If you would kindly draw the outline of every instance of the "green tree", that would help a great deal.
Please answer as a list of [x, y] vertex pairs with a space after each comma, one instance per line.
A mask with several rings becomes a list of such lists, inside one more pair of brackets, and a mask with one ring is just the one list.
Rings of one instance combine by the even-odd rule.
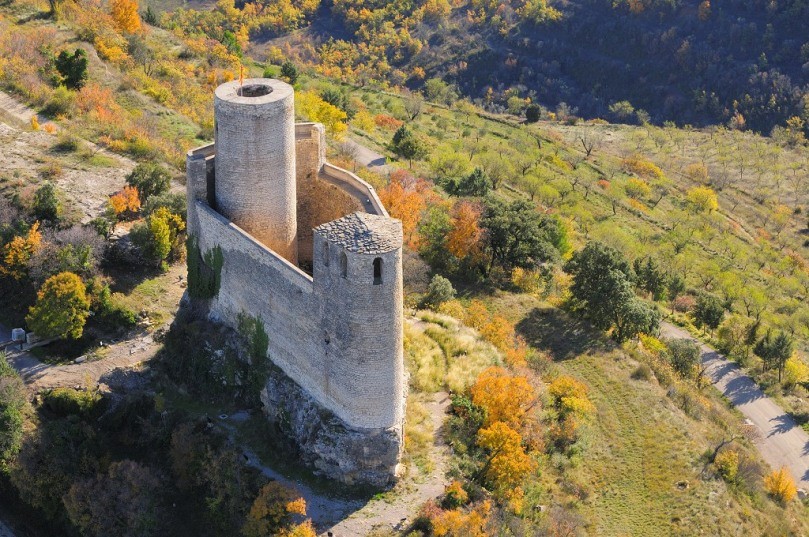
[[287, 79], [289, 83], [294, 85], [297, 81], [299, 77], [298, 69], [291, 61], [287, 60], [282, 64], [281, 69], [281, 76]]
[[68, 272], [62, 272], [47, 279], [38, 292], [36, 303], [29, 310], [26, 321], [31, 329], [38, 335], [44, 338], [78, 338], [82, 335], [84, 325], [89, 314], [90, 302], [86, 295], [84, 284], [78, 275]]
[[45, 220], [56, 223], [58, 220], [62, 210], [62, 206], [56, 191], [56, 187], [50, 181], [46, 181], [41, 187], [37, 189], [34, 195], [33, 210], [35, 217], [39, 220]]
[[24, 384], [15, 370], [8, 362], [4, 353], [0, 352], [0, 474], [5, 472], [8, 464], [19, 451], [22, 445], [23, 434], [24, 414], [27, 404], [27, 395]]
[[57, 57], [55, 63], [55, 67], [62, 77], [64, 85], [70, 89], [77, 90], [82, 88], [86, 82], [88, 77], [88, 62], [85, 51], [81, 48], [77, 48], [72, 55], [64, 50]]
[[559, 259], [560, 255], [566, 253], [569, 249], [567, 234], [561, 222], [555, 216], [539, 214], [529, 201], [518, 200], [509, 204], [497, 198], [491, 197], [485, 201], [485, 209], [480, 225], [486, 232], [486, 245], [490, 258], [489, 270], [496, 264], [507, 269], [515, 267], [535, 268], [542, 263]]
[[719, 298], [714, 295], [706, 293], [703, 293], [698, 296], [693, 316], [694, 315], [695, 324], [699, 327], [705, 326], [713, 332], [721, 323], [724, 317], [725, 311], [724, 307]]
[[460, 196], [484, 196], [489, 192], [492, 187], [492, 182], [488, 175], [480, 168], [475, 168], [472, 172], [465, 176], [458, 179], [451, 179], [446, 182], [447, 190], [450, 194]]
[[778, 370], [779, 382], [782, 380], [783, 371], [787, 361], [792, 355], [794, 348], [794, 341], [791, 336], [780, 330], [777, 336], [772, 337], [772, 331], [768, 329], [764, 336], [756, 343], [753, 352], [763, 360], [766, 370], [774, 367]]
[[541, 108], [537, 104], [532, 104], [525, 108], [526, 121], [529, 123], [534, 123], [538, 122], [541, 116]]
[[656, 261], [649, 255], [644, 258], [636, 258], [632, 265], [637, 278], [637, 286], [641, 289], [651, 294], [654, 300], [662, 300], [665, 296], [667, 288], [667, 279], [665, 274], [660, 268]]
[[128, 176], [126, 180], [127, 184], [137, 189], [141, 205], [145, 205], [148, 199], [154, 196], [158, 196], [167, 192], [170, 186], [171, 176], [167, 170], [162, 166], [153, 162], [138, 164]]
[[620, 342], [624, 341], [641, 333], [655, 333], [659, 327], [660, 315], [656, 308], [644, 302], [634, 294], [633, 275], [628, 262], [617, 250], [598, 242], [590, 242], [580, 251], [575, 254], [565, 266], [565, 271], [574, 276], [571, 290], [574, 301], [573, 308], [587, 318], [598, 328], [605, 330], [614, 328], [613, 337]]
[[402, 125], [394, 134], [390, 147], [393, 152], [402, 158], [408, 160], [410, 169], [412, 166], [413, 159], [420, 159], [427, 156], [427, 147], [423, 140], [413, 133], [406, 125]]
[[440, 275], [436, 274], [432, 278], [428, 287], [428, 291], [423, 300], [423, 305], [427, 307], [435, 309], [443, 303], [453, 299], [455, 296], [456, 292], [449, 280]]
[[179, 216], [170, 212], [167, 208], [162, 207], [157, 209], [148, 217], [144, 223], [134, 226], [130, 233], [132, 241], [143, 253], [146, 258], [158, 265], [169, 258], [172, 253], [178, 252], [181, 242], [185, 224]]
[[692, 379], [696, 376], [701, 354], [697, 343], [690, 339], [675, 339], [666, 341], [670, 360], [673, 368], [682, 378]]

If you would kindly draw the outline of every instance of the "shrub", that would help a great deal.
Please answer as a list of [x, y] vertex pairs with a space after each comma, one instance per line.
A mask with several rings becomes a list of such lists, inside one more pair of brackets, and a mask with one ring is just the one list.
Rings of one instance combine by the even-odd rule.
[[734, 482], [737, 477], [739, 466], [739, 456], [738, 452], [732, 449], [726, 449], [717, 455], [714, 461], [714, 465], [718, 474], [727, 482]]
[[691, 379], [695, 377], [696, 371], [700, 361], [700, 350], [697, 344], [693, 340], [687, 339], [676, 339], [667, 342], [671, 362], [672, 366], [678, 374], [684, 378]]
[[127, 177], [127, 184], [137, 189], [141, 205], [145, 204], [149, 198], [166, 193], [169, 190], [171, 177], [168, 171], [160, 165], [156, 163], [139, 163]]
[[80, 390], [69, 388], [57, 388], [44, 394], [43, 399], [43, 406], [61, 418], [71, 415], [88, 416], [96, 410], [103, 397], [96, 391]]
[[525, 108], [526, 120], [529, 123], [534, 123], [540, 120], [541, 114], [541, 109], [537, 104], [532, 104]]
[[456, 480], [446, 487], [444, 497], [442, 501], [442, 506], [446, 509], [454, 509], [465, 505], [469, 500], [469, 495], [463, 488], [462, 483]]
[[56, 191], [56, 187], [48, 180], [34, 193], [33, 212], [36, 218], [40, 220], [47, 220], [53, 222], [57, 222], [61, 212], [62, 206]]
[[72, 55], [63, 50], [58, 56], [55, 63], [57, 71], [62, 75], [63, 83], [67, 88], [77, 90], [83, 87], [88, 77], [87, 69], [88, 61], [85, 50], [77, 48]]
[[691, 295], [683, 295], [676, 298], [673, 303], [673, 308], [677, 311], [683, 313], [689, 313], [695, 309], [696, 305], [696, 299]]
[[434, 275], [429, 285], [427, 294], [423, 300], [423, 305], [432, 309], [436, 309], [446, 302], [453, 299], [455, 296], [456, 292], [449, 280], [440, 275]]
[[642, 380], [647, 381], [651, 380], [652, 376], [652, 372], [649, 366], [645, 364], [641, 364], [632, 372], [631, 377], [634, 380]]
[[789, 472], [784, 466], [776, 470], [764, 477], [764, 485], [765, 489], [770, 496], [777, 501], [784, 503], [791, 501], [797, 495], [797, 489], [794, 481]]

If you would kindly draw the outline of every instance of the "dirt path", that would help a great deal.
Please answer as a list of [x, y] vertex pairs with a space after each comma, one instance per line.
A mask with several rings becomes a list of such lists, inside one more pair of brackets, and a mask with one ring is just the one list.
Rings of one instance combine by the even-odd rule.
[[[296, 490], [306, 502], [308, 516], [313, 522], [320, 535], [336, 537], [357, 537], [367, 535], [373, 530], [403, 530], [413, 522], [421, 505], [443, 493], [447, 483], [445, 476], [448, 469], [449, 448], [443, 441], [440, 431], [450, 403], [449, 395], [443, 391], [435, 394], [428, 407], [436, 433], [431, 459], [434, 464], [434, 469], [429, 476], [408, 476], [390, 492], [366, 501], [353, 499], [348, 499], [318, 491], [299, 481], [290, 478], [263, 464], [256, 454], [242, 446], [249, 464], [261, 471], [264, 475]], [[222, 423], [226, 429], [233, 430], [227, 423]], [[230, 418], [237, 419], [237, 415]]]
[[661, 333], [664, 337], [689, 339], [698, 342], [702, 352], [702, 362], [712, 382], [731, 402], [760, 432], [755, 443], [767, 463], [774, 469], [786, 466], [795, 478], [799, 488], [809, 491], [809, 436], [792, 418], [771, 399], [765, 395], [754, 381], [749, 376], [745, 375], [739, 366], [708, 346], [700, 342], [685, 330], [668, 323], [661, 323]]
[[59, 387], [94, 386], [102, 376], [115, 369], [128, 367], [152, 359], [161, 346], [153, 341], [152, 335], [146, 335], [109, 346], [103, 359], [79, 364], [53, 365], [44, 364], [28, 352], [9, 350], [8, 355], [9, 362], [17, 369], [30, 390], [35, 393], [45, 390]]

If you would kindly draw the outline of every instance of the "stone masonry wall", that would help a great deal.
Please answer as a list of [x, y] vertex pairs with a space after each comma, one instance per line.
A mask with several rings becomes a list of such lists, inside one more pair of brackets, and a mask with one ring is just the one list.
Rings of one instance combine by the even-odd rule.
[[322, 124], [308, 123], [299, 123], [295, 125], [296, 137], [296, 160], [298, 241], [298, 258], [300, 263], [311, 264], [313, 248], [312, 229], [323, 223], [334, 220], [352, 212], [364, 210], [362, 206], [352, 197], [336, 186], [325, 182], [319, 179], [319, 173], [325, 162], [325, 130]]

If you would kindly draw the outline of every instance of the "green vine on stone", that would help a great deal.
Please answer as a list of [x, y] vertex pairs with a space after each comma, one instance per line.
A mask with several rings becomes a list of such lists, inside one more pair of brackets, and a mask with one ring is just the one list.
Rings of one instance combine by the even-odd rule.
[[223, 264], [223, 256], [221, 248], [217, 246], [202, 255], [196, 238], [189, 235], [186, 242], [187, 252], [188, 280], [188, 291], [191, 298], [206, 299], [214, 298], [218, 294], [221, 283], [221, 272]]

